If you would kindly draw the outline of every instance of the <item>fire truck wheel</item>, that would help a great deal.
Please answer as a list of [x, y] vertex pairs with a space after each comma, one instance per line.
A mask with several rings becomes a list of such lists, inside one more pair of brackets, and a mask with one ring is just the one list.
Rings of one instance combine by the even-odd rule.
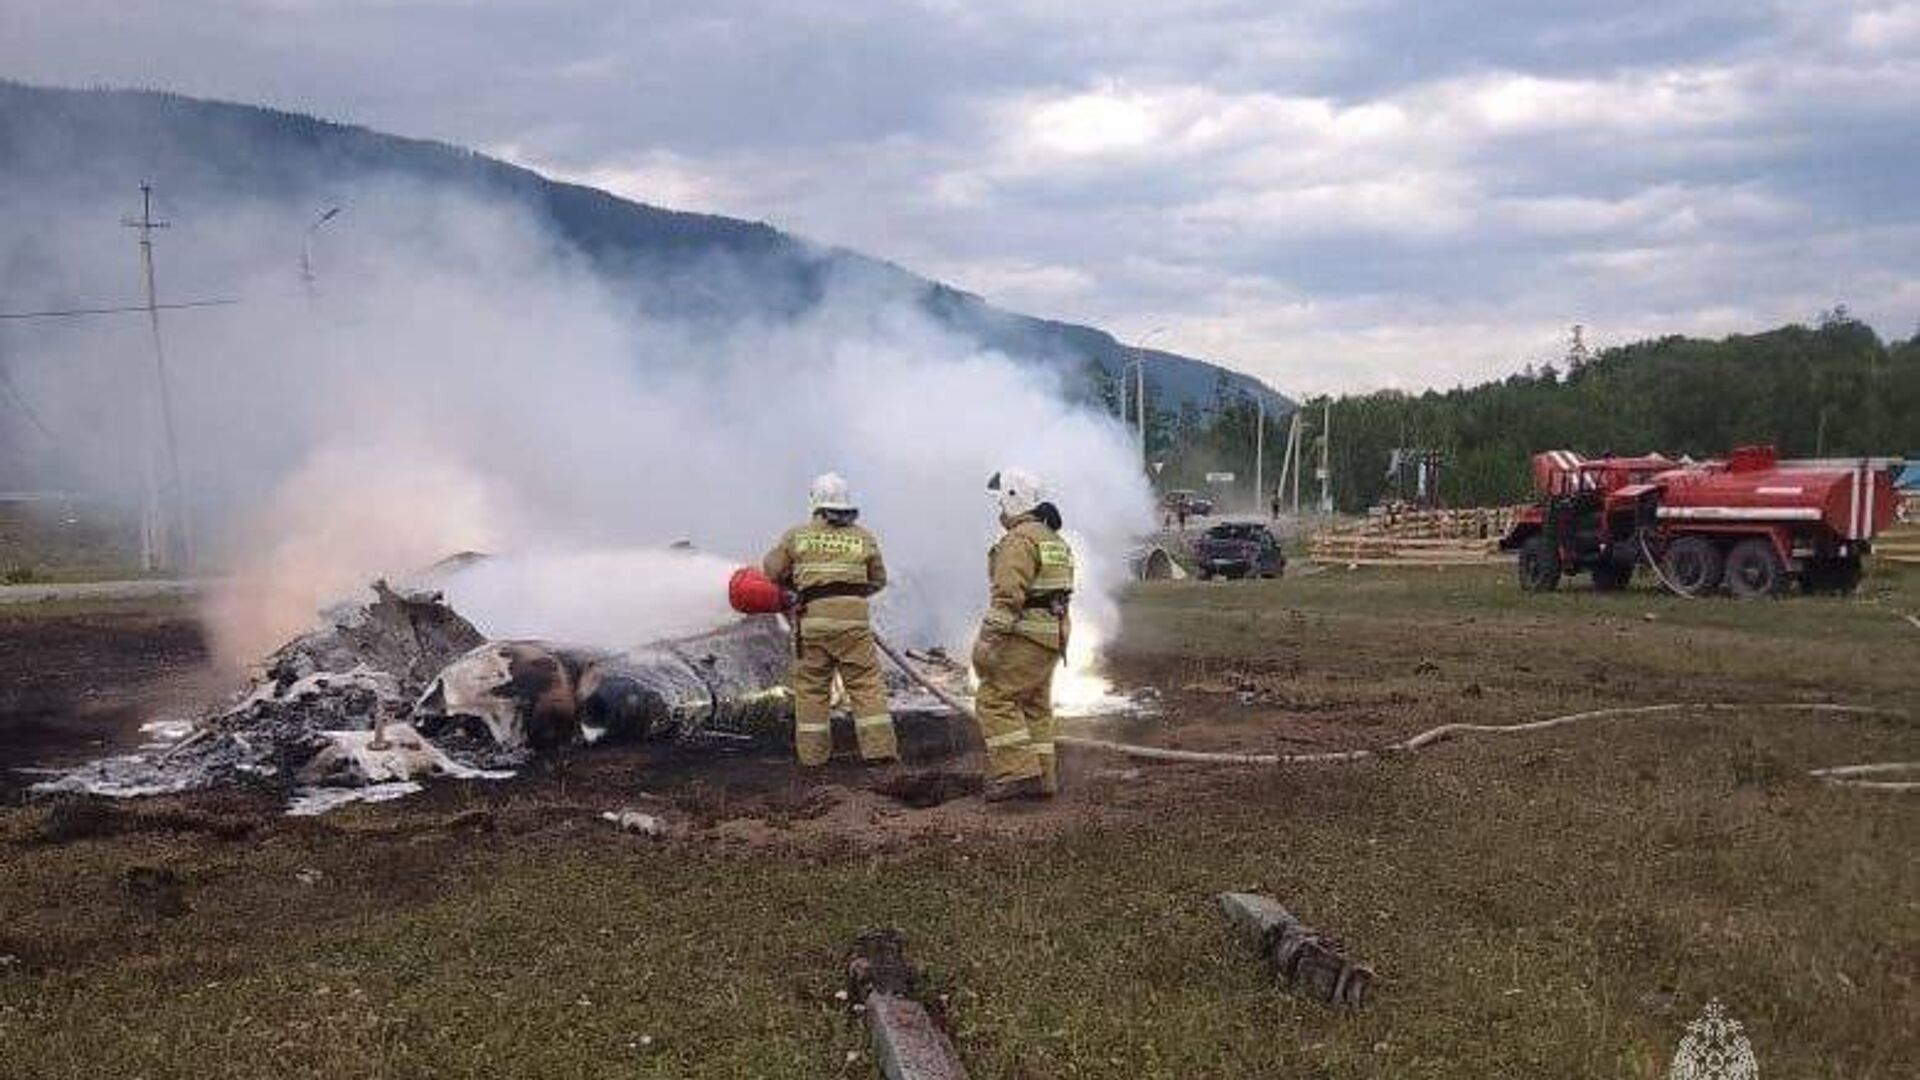
[[1523, 591], [1534, 592], [1552, 591], [1557, 589], [1561, 572], [1558, 555], [1551, 540], [1543, 535], [1536, 534], [1525, 540], [1518, 551], [1517, 572], [1520, 585]]
[[1729, 590], [1734, 596], [1747, 599], [1775, 596], [1785, 591], [1789, 580], [1786, 568], [1768, 540], [1761, 538], [1751, 538], [1738, 543], [1730, 550], [1726, 565], [1726, 574]]
[[1594, 588], [1599, 591], [1621, 591], [1629, 586], [1634, 570], [1633, 565], [1610, 562], [1600, 562], [1592, 568], [1591, 575]]
[[1717, 547], [1709, 540], [1696, 536], [1686, 536], [1678, 539], [1668, 546], [1661, 559], [1661, 567], [1665, 577], [1677, 591], [1689, 596], [1699, 596], [1713, 591], [1721, 582], [1724, 561]]

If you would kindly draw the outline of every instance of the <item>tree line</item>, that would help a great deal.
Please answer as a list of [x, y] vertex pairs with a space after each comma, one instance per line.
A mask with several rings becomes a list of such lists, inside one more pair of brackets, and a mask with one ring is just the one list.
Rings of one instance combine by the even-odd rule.
[[[1431, 450], [1441, 461], [1438, 495], [1444, 506], [1495, 505], [1531, 498], [1529, 460], [1538, 450], [1569, 449], [1587, 456], [1652, 452], [1708, 458], [1748, 443], [1771, 443], [1790, 457], [1920, 455], [1920, 336], [1889, 343], [1841, 307], [1827, 313], [1813, 326], [1794, 325], [1712, 341], [1675, 335], [1589, 353], [1577, 343], [1557, 360], [1478, 386], [1411, 394], [1399, 390], [1337, 396], [1331, 401], [1333, 494], [1337, 508], [1352, 513], [1407, 492], [1408, 473], [1389, 474], [1394, 449]], [[1191, 402], [1177, 410], [1155, 410], [1152, 376], [1148, 376], [1148, 459], [1160, 463], [1159, 488], [1203, 488], [1206, 472], [1236, 472], [1228, 495], [1243, 506], [1265, 502], [1250, 489], [1258, 410], [1252, 401], [1220, 384], [1210, 409]], [[1303, 506], [1318, 494], [1313, 472], [1326, 397], [1302, 402], [1308, 427]], [[1289, 416], [1266, 416], [1264, 471], [1268, 492], [1278, 480]], [[1091, 396], [1117, 414], [1121, 401], [1120, 387], [1097, 380]]]

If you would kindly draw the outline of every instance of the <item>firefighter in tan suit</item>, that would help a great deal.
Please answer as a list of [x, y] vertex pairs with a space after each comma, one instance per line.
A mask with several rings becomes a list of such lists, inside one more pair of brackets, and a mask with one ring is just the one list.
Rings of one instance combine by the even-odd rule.
[[1051, 692], [1054, 669], [1063, 660], [1069, 633], [1068, 605], [1074, 585], [1074, 561], [1071, 549], [1059, 535], [1061, 519], [1056, 507], [1044, 497], [1038, 477], [1017, 469], [1004, 469], [989, 480], [988, 488], [996, 496], [1001, 524], [1006, 531], [988, 554], [990, 600], [971, 659], [980, 681], [975, 704], [988, 756], [987, 801], [1051, 797], [1058, 789]]
[[829, 713], [834, 676], [838, 674], [850, 702], [860, 753], [870, 763], [888, 762], [897, 759], [897, 745], [871, 629], [868, 598], [886, 585], [886, 572], [875, 536], [856, 524], [857, 512], [843, 478], [830, 472], [815, 479], [809, 494], [811, 520], [786, 532], [763, 560], [763, 570], [772, 581], [797, 593], [799, 601], [791, 617], [795, 620], [795, 657], [791, 677], [796, 713], [795, 743], [798, 759], [804, 767], [826, 764], [831, 748]]

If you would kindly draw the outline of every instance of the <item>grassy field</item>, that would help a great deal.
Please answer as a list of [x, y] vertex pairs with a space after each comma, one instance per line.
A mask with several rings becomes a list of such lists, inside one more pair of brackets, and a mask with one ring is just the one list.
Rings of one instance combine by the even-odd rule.
[[132, 579], [145, 576], [140, 567], [138, 536], [133, 524], [104, 507], [83, 502], [30, 504], [0, 502], [0, 585]]
[[[1391, 762], [1262, 770], [1149, 765], [1071, 756], [1074, 795], [1055, 811], [1007, 816], [968, 800], [911, 812], [792, 781], [769, 797], [764, 764], [752, 793], [612, 755], [563, 764], [507, 785], [441, 786], [419, 802], [349, 809], [314, 823], [278, 818], [264, 802], [235, 794], [184, 803], [199, 819], [247, 825], [239, 840], [179, 819], [133, 819], [124, 833], [50, 842], [45, 806], [0, 814], [0, 1076], [476, 1076], [805, 1077], [874, 1075], [859, 1027], [836, 999], [843, 951], [862, 927], [898, 925], [932, 977], [960, 1051], [976, 1077], [1663, 1077], [1686, 1024], [1715, 996], [1745, 1025], [1765, 1075], [1859, 1079], [1908, 1076], [1920, 1054], [1920, 799], [1819, 785], [1804, 772], [1822, 765], [1920, 758], [1914, 719], [1832, 719], [1754, 711], [1601, 722], [1532, 735], [1452, 742]], [[1258, 584], [1154, 584], [1134, 593], [1114, 666], [1121, 681], [1161, 689], [1162, 717], [1125, 732], [1164, 745], [1292, 751], [1377, 744], [1449, 720], [1515, 721], [1620, 703], [1826, 701], [1920, 709], [1920, 631], [1899, 616], [1920, 610], [1920, 576], [1877, 576], [1860, 597], [1740, 604], [1633, 593], [1522, 596], [1495, 570], [1317, 574]], [[1219, 916], [1212, 896], [1231, 887], [1267, 890], [1380, 972], [1371, 1005], [1339, 1014], [1274, 988]], [[645, 787], [685, 824], [663, 843], [618, 834], [592, 817]]]

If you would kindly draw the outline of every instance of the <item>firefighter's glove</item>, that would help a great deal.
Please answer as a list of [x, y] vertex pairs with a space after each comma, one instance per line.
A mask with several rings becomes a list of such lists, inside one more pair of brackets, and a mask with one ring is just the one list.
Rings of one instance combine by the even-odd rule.
[[1015, 614], [1004, 609], [998, 608], [990, 608], [983, 617], [982, 624], [984, 630], [999, 633], [1012, 633], [1017, 619]]

